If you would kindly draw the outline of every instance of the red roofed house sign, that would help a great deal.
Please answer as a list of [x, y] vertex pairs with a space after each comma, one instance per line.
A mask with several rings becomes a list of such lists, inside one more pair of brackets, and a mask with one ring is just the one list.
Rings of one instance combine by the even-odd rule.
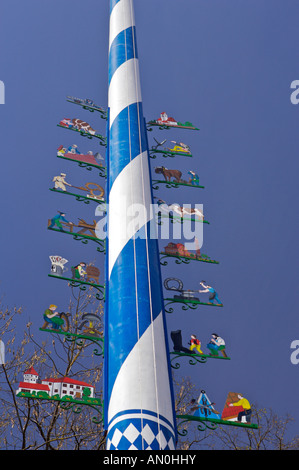
[[36, 371], [32, 367], [24, 372], [24, 380], [19, 383], [19, 387], [16, 392], [17, 396], [20, 392], [29, 392], [29, 393], [41, 391], [47, 393], [50, 397], [59, 395], [60, 399], [66, 396], [71, 396], [74, 398], [82, 398], [84, 389], [88, 388], [90, 392], [90, 398], [94, 398], [95, 393], [94, 386], [91, 385], [83, 381], [76, 380], [69, 377], [53, 378], [48, 378], [38, 382], [39, 377]]

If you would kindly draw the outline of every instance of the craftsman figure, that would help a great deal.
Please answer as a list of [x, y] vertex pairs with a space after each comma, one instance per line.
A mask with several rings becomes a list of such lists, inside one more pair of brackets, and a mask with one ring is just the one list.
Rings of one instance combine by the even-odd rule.
[[252, 413], [251, 406], [248, 400], [241, 395], [238, 394], [239, 401], [232, 403], [229, 404], [229, 406], [242, 406], [244, 410], [238, 413], [238, 419], [237, 417], [238, 422], [241, 422], [242, 421], [242, 417], [245, 416], [247, 424], [251, 422], [251, 417]]
[[191, 352], [194, 348], [198, 351], [199, 354], [203, 354], [202, 350], [201, 349], [201, 342], [197, 339], [196, 335], [191, 335], [191, 339], [189, 343], [190, 344], [190, 348]]
[[223, 356], [226, 357], [227, 357], [226, 353], [225, 352], [225, 340], [218, 335], [219, 334], [213, 333], [210, 341], [207, 345], [207, 348], [210, 349], [211, 353], [210, 354], [218, 356], [218, 351], [221, 351]]
[[71, 145], [68, 149], [68, 153], [79, 154], [80, 154], [79, 149], [78, 151], [78, 146], [75, 144]]
[[189, 178], [189, 183], [194, 186], [195, 185], [199, 185], [199, 175], [195, 173], [196, 172], [190, 170], [188, 173], [189, 174], [192, 176]]
[[80, 263], [74, 267], [71, 268], [72, 274], [72, 279], [82, 279], [86, 275], [86, 271], [83, 269], [86, 267], [86, 263], [84, 262], [82, 262]]
[[72, 186], [72, 185], [66, 182], [65, 179], [66, 175], [65, 173], [61, 173], [59, 176], [55, 176], [52, 181], [54, 182], [54, 185], [55, 189], [59, 189], [63, 191], [66, 191], [66, 186]]
[[200, 284], [205, 290], [199, 290], [200, 293], [210, 293], [209, 299], [210, 303], [214, 303], [214, 299], [215, 300], [217, 304], [222, 305], [222, 303], [218, 297], [218, 295], [214, 288], [210, 287], [212, 286], [206, 285], [205, 286], [204, 281], [201, 281]]
[[66, 152], [66, 148], [61, 145], [58, 149], [57, 154], [59, 156], [64, 156]]
[[43, 317], [45, 321], [44, 325], [42, 327], [43, 329], [47, 328], [47, 327], [49, 323], [52, 325], [52, 329], [57, 330], [59, 330], [61, 325], [65, 322], [59, 317], [59, 313], [56, 311], [57, 307], [56, 305], [52, 304], [51, 304], [48, 309], [45, 310]]
[[62, 221], [69, 224], [74, 224], [65, 219], [65, 213], [58, 211], [58, 214], [51, 219], [51, 222], [49, 226], [50, 229], [54, 227], [55, 225], [60, 229], [58, 230], [63, 231], [63, 228], [61, 222]]

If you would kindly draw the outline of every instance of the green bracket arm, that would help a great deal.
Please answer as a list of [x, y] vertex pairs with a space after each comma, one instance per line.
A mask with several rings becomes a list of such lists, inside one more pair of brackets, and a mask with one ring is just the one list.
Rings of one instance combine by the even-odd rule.
[[60, 279], [68, 281], [69, 285], [72, 287], [79, 287], [81, 291], [82, 290], [85, 291], [87, 290], [87, 286], [90, 286], [96, 289], [98, 292], [96, 296], [97, 300], [101, 301], [105, 300], [105, 287], [104, 285], [100, 285], [95, 283], [81, 280], [77, 279], [67, 278], [67, 277], [50, 274], [48, 274], [48, 276], [53, 278]]
[[159, 188], [159, 184], [165, 184], [166, 186], [166, 188], [178, 188], [181, 186], [189, 187], [192, 188], [196, 188], [203, 189], [206, 187], [199, 185], [193, 185], [189, 183], [175, 182], [177, 181], [152, 180], [153, 186], [152, 184], [152, 188], [155, 190], [158, 190]]
[[223, 304], [218, 304], [208, 303], [192, 300], [185, 300], [170, 298], [165, 298], [164, 300], [166, 301], [165, 306], [165, 312], [168, 313], [173, 313], [174, 308], [168, 306], [172, 304], [182, 304], [182, 310], [187, 311], [188, 309], [195, 310], [198, 306], [199, 305], [211, 306], [218, 307], [223, 307]]
[[58, 158], [60, 158], [77, 163], [80, 167], [84, 168], [89, 171], [91, 171], [93, 167], [99, 170], [99, 176], [102, 177], [107, 178], [107, 171], [106, 167], [98, 165], [93, 164], [91, 163], [83, 162], [79, 160], [65, 157], [61, 155], [57, 155]]
[[64, 129], [67, 129], [76, 132], [78, 132], [80, 135], [89, 139], [95, 138], [99, 139], [101, 145], [106, 147], [107, 145], [107, 138], [99, 134], [91, 134], [82, 130], [79, 130], [71, 127], [67, 127], [59, 124], [56, 125]]
[[160, 153], [165, 158], [169, 158], [167, 157], [173, 158], [176, 156], [183, 156], [188, 157], [192, 157], [194, 156], [190, 153], [184, 152], [172, 152], [174, 151], [162, 150], [152, 149], [149, 151], [150, 157], [150, 158], [155, 159], [157, 158], [156, 153]]
[[105, 253], [105, 240], [90, 236], [72, 232], [65, 230], [58, 230], [60, 229], [50, 228], [48, 225], [48, 230], [52, 230], [61, 233], [72, 235], [74, 240], [76, 240], [80, 241], [84, 244], [87, 244], [89, 240], [96, 242], [99, 246], [97, 247], [97, 251], [101, 253]]
[[41, 400], [46, 400], [52, 402], [58, 402], [60, 407], [65, 410], [71, 409], [74, 413], [78, 414], [82, 412], [82, 406], [87, 406], [94, 409], [100, 416], [100, 418], [93, 417], [92, 419], [93, 423], [98, 424], [103, 423], [103, 403], [101, 399], [85, 397], [81, 399], [73, 399], [68, 396], [61, 398], [58, 396], [50, 396], [43, 392], [32, 393], [28, 392], [18, 392], [17, 397], [23, 398], [27, 398]]
[[105, 120], [107, 120], [107, 112], [102, 108], [74, 101], [70, 99], [67, 99], [66, 101], [80, 106], [85, 110], [87, 110], [91, 112], [95, 112], [95, 111], [100, 113], [100, 117]]
[[67, 341], [75, 343], [79, 347], [84, 347], [86, 339], [97, 346], [93, 351], [94, 356], [104, 356], [104, 338], [97, 335], [84, 334], [72, 333], [68, 331], [67, 332], [59, 330], [55, 330], [47, 328], [39, 328], [40, 331], [49, 332], [53, 334], [57, 334], [64, 335], [66, 340]]
[[164, 252], [160, 252], [161, 257], [160, 258], [160, 264], [163, 266], [167, 266], [168, 264], [167, 260], [163, 261], [166, 258], [175, 258], [175, 263], [179, 265], [182, 264], [189, 264], [191, 260], [196, 261], [197, 261], [215, 264], [219, 264], [219, 262], [215, 260], [210, 259], [209, 257], [205, 255], [201, 255], [200, 257], [196, 256], [196, 255], [188, 257], [178, 255], [174, 255], [168, 254]]
[[173, 364], [173, 361], [180, 357], [185, 357], [189, 358], [189, 361], [188, 361], [190, 365], [202, 364], [206, 363], [208, 359], [210, 359], [230, 360], [230, 358], [229, 357], [225, 357], [213, 355], [199, 354], [193, 354], [183, 353], [177, 352], [173, 351], [175, 352], [170, 352], [170, 355], [174, 357], [171, 358], [171, 367], [174, 369], [179, 369], [181, 365], [177, 362]]
[[[98, 198], [89, 197], [81, 195], [67, 191], [60, 190], [55, 188], [49, 188], [49, 190], [57, 193], [69, 195], [75, 197], [77, 201], [82, 202], [82, 200], [85, 204], [89, 204], [91, 200], [92, 201], [95, 202], [98, 204], [102, 204], [106, 205], [106, 201], [102, 200]], [[103, 212], [106, 213], [106, 210]]]
[[171, 223], [179, 223], [183, 224], [185, 220], [186, 221], [189, 221], [201, 223], [209, 224], [211, 223], [206, 220], [202, 220], [191, 218], [186, 217], [174, 216], [171, 214], [161, 214], [161, 212], [158, 212], [157, 219], [157, 223], [158, 225], [162, 225], [163, 222], [160, 220], [163, 218], [167, 218], [169, 219]]
[[[188, 422], [195, 422], [199, 423], [197, 427], [199, 431], [205, 431], [206, 429], [213, 430], [217, 429], [221, 425], [227, 426], [231, 426], [250, 429], [258, 429], [258, 425], [254, 423], [250, 424], [241, 422], [234, 421], [230, 421], [219, 419], [204, 417], [199, 417], [191, 415], [176, 415], [177, 419], [183, 420], [179, 423], [179, 427]], [[178, 430], [178, 434], [182, 436], [186, 436], [188, 434], [188, 430], [185, 428], [181, 430]]]

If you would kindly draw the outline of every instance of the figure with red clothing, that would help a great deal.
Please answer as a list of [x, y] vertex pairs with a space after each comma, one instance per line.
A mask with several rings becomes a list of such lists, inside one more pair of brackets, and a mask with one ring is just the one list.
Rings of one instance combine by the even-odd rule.
[[190, 350], [196, 349], [199, 354], [203, 354], [202, 350], [201, 349], [201, 342], [197, 339], [196, 335], [191, 335], [191, 339], [189, 343], [190, 346]]

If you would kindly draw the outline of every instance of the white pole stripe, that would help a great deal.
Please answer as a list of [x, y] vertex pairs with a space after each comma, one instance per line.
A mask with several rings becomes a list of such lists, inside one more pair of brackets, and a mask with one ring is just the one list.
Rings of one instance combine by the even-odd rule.
[[[112, 391], [109, 405], [108, 422], [116, 415], [124, 410], [137, 409], [144, 409], [142, 401], [146, 399], [146, 411], [157, 412], [157, 396], [156, 398], [155, 380], [149, 382], [148, 377], [157, 375], [156, 379], [159, 384], [159, 390], [164, 392], [159, 395], [159, 410], [161, 417], [166, 416], [172, 425], [172, 402], [169, 387], [169, 379], [167, 367], [165, 360], [166, 351], [165, 346], [165, 335], [162, 316], [161, 312], [148, 328], [134, 347], [123, 364], [115, 381]], [[143, 366], [141, 371], [136, 368], [136, 363], [141, 350], [143, 353]], [[152, 353], [152, 345], [153, 337], [155, 337], [156, 350]], [[155, 356], [158, 366], [156, 369], [153, 360], [153, 353]], [[141, 385], [141, 390], [136, 388], [137, 381]], [[144, 353], [149, 350], [148, 356]]]
[[[143, 152], [132, 160], [122, 171], [115, 180], [109, 195], [109, 210], [108, 214], [109, 218], [109, 278], [115, 262], [123, 248], [139, 229], [143, 227], [152, 218], [151, 209], [151, 196], [148, 175], [148, 156], [147, 152]], [[141, 173], [146, 174], [146, 179], [147, 187], [145, 192], [140, 184], [135, 186], [133, 193], [128, 186], [128, 181], [139, 181]], [[134, 210], [138, 211], [137, 219]]]
[[[114, 120], [122, 110], [135, 103], [142, 102], [139, 76], [138, 59], [130, 59], [118, 67], [111, 80], [108, 93], [108, 100], [110, 111], [110, 124], [109, 122], [110, 129], [113, 124]], [[134, 76], [134, 80], [127, 78]]]
[[111, 13], [110, 18], [109, 41], [109, 51], [113, 41], [117, 36], [120, 33], [127, 28], [135, 26], [135, 22], [134, 15], [130, 6], [130, 0], [120, 0], [115, 6]]

